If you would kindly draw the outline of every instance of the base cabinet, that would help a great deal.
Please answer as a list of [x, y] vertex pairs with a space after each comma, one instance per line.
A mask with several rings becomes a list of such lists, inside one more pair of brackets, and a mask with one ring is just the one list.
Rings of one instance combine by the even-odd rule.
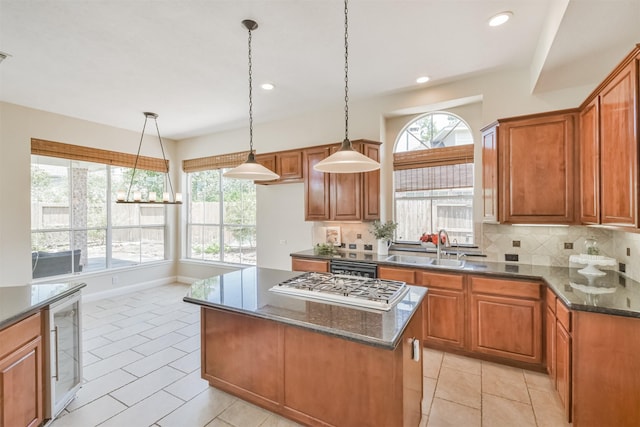
[[43, 356], [41, 330], [41, 315], [38, 313], [0, 331], [0, 427], [32, 427], [39, 426], [43, 420]]
[[418, 273], [419, 284], [425, 286], [429, 289], [424, 302], [423, 342], [428, 345], [450, 347], [464, 349], [466, 343], [465, 338], [465, 307], [464, 276], [459, 275], [432, 273], [423, 271]]
[[213, 386], [304, 424], [314, 426], [362, 426], [415, 427], [419, 425], [421, 417], [422, 383], [422, 361], [412, 360], [413, 341], [421, 336], [421, 308], [415, 313], [395, 350], [388, 350], [351, 341], [268, 320], [211, 308], [203, 308], [201, 314], [202, 326], [202, 376]]
[[318, 272], [329, 272], [329, 261], [307, 259], [292, 257], [292, 271]]
[[537, 282], [517, 281], [470, 276], [470, 319], [471, 351], [507, 359], [538, 365], [542, 365], [542, 317], [541, 284]]

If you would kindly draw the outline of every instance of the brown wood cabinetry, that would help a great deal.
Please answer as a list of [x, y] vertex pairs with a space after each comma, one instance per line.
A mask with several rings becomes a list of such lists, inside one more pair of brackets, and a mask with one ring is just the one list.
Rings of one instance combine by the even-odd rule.
[[416, 272], [414, 269], [406, 268], [383, 266], [378, 266], [378, 277], [382, 279], [394, 280], [401, 281], [405, 282], [410, 285], [416, 285]]
[[499, 208], [498, 199], [499, 195], [498, 176], [498, 145], [497, 124], [493, 124], [482, 130], [482, 178], [483, 220], [486, 222], [499, 222]]
[[300, 258], [292, 257], [292, 271], [320, 272], [329, 272], [329, 261]]
[[599, 98], [596, 97], [593, 101], [586, 106], [580, 113], [579, 149], [580, 153], [579, 157], [580, 187], [580, 209], [581, 221], [584, 223], [600, 223], [600, 132], [599, 125], [600, 121], [599, 104]]
[[575, 141], [574, 130], [576, 119], [576, 112], [570, 110], [504, 119], [483, 129], [482, 137], [483, 193], [483, 221], [488, 222], [569, 224], [575, 221], [575, 194], [576, 181], [574, 174]]
[[572, 345], [571, 330], [572, 326], [571, 317], [571, 313], [557, 298], [553, 292], [548, 289], [546, 291], [546, 333], [545, 338], [547, 371], [558, 394], [564, 409], [566, 420], [571, 422], [572, 370], [571, 356], [572, 354]]
[[37, 313], [21, 321], [0, 331], [0, 427], [8, 427], [39, 426], [43, 420], [43, 356], [41, 330], [41, 315]]
[[421, 336], [421, 308], [415, 313], [395, 350], [389, 350], [359, 343], [268, 320], [211, 308], [202, 308], [202, 376], [213, 386], [307, 425], [337, 426], [348, 425], [401, 427], [418, 425], [421, 417], [422, 383], [422, 361], [412, 361], [412, 346], [414, 339]]
[[461, 349], [465, 348], [465, 308], [464, 275], [433, 273], [419, 270], [417, 280], [419, 284], [429, 288], [423, 304], [424, 309], [423, 332], [423, 342], [438, 347], [448, 348], [453, 347]]
[[554, 223], [565, 224], [574, 222], [574, 152], [575, 148], [574, 133], [575, 113], [559, 112], [530, 117], [526, 117], [501, 121], [498, 127], [500, 204], [502, 211], [500, 217], [506, 223]]
[[[339, 148], [338, 144], [315, 147], [304, 150], [303, 163], [305, 190], [305, 221], [321, 221], [368, 220], [379, 219], [379, 188], [380, 184], [379, 171], [360, 173], [332, 174], [315, 171], [313, 166]], [[379, 161], [379, 142], [364, 140], [352, 141], [354, 149], [374, 159]]]
[[284, 183], [301, 182], [303, 178], [303, 154], [302, 150], [290, 150], [279, 152], [262, 154], [256, 156], [256, 161], [280, 176], [277, 180], [267, 181], [257, 181], [256, 184], [277, 184]]
[[542, 322], [541, 283], [535, 282], [519, 281], [470, 276], [470, 332], [471, 338], [470, 349], [474, 352], [538, 365], [542, 364]]

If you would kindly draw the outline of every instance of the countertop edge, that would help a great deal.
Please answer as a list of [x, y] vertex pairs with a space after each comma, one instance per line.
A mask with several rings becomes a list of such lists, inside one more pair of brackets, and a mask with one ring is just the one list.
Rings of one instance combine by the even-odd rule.
[[[32, 315], [55, 302], [75, 293], [86, 287], [86, 283], [77, 283], [72, 287], [52, 297], [43, 300], [23, 311], [0, 321], [0, 330], [8, 327]], [[38, 285], [29, 285], [32, 286], [40, 286]]]

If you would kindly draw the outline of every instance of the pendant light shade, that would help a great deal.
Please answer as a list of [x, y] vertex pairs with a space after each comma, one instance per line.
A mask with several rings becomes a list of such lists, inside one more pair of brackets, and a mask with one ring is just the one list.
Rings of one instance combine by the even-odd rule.
[[242, 24], [248, 31], [249, 86], [249, 118], [250, 140], [250, 151], [247, 160], [242, 164], [224, 173], [223, 176], [229, 178], [255, 180], [253, 181], [275, 180], [280, 176], [257, 162], [253, 151], [253, 143], [252, 139], [253, 135], [252, 94], [252, 58], [251, 51], [252, 31], [258, 28], [258, 24], [252, 20], [243, 20]]
[[355, 173], [372, 171], [380, 168], [380, 164], [374, 160], [354, 150], [351, 142], [348, 137], [348, 0], [344, 0], [344, 32], [345, 60], [344, 69], [345, 75], [344, 79], [345, 83], [345, 137], [339, 150], [333, 154], [314, 165], [314, 169], [321, 172], [330, 173]]

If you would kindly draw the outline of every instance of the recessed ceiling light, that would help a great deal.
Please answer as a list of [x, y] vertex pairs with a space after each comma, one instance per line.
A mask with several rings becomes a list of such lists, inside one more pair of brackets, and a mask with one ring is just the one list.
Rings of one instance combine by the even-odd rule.
[[265, 90], [269, 91], [274, 89], [275, 87], [275, 85], [271, 83], [263, 83], [261, 86], [262, 89]]
[[497, 14], [492, 17], [489, 21], [489, 26], [494, 27], [502, 25], [508, 21], [513, 15], [513, 13], [509, 11], [505, 11]]
[[428, 82], [431, 79], [427, 76], [421, 76], [416, 79], [416, 82], [420, 84]]

